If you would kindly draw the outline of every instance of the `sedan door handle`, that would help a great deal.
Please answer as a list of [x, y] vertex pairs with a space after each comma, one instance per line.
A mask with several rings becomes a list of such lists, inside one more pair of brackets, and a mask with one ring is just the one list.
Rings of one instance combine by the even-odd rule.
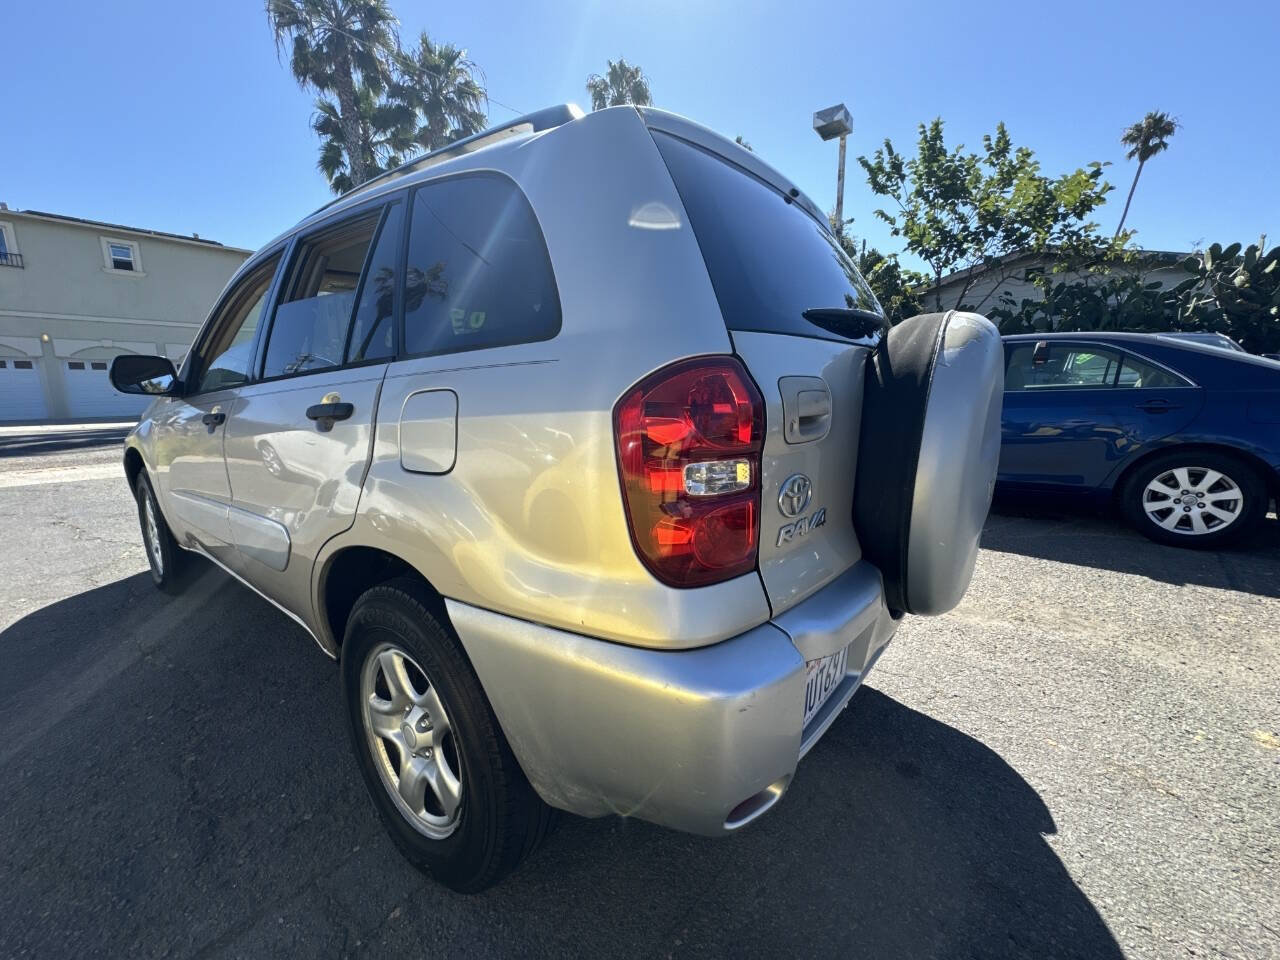
[[209, 429], [211, 434], [216, 427], [224, 423], [226, 418], [224, 413], [220, 412], [206, 413], [202, 417], [202, 421]]
[[353, 415], [354, 405], [348, 402], [328, 402], [312, 405], [306, 411], [306, 416], [317, 423], [318, 428], [324, 432], [332, 429], [334, 422], [347, 419]]
[[1181, 408], [1181, 404], [1174, 404], [1167, 400], [1157, 399], [1153, 399], [1136, 404], [1137, 407], [1149, 413], [1162, 413]]

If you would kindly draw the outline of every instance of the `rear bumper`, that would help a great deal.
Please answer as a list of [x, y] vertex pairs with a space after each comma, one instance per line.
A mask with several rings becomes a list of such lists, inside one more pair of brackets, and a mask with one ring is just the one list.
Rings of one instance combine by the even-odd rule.
[[[719, 835], [740, 827], [770, 808], [783, 794], [799, 762], [845, 706], [898, 626], [885, 607], [880, 571], [864, 561], [776, 619], [715, 645], [687, 650], [654, 650], [580, 636], [447, 600], [448, 611], [511, 746], [534, 788], [549, 804], [587, 817], [620, 814], [695, 833]], [[849, 645], [848, 672], [822, 710], [802, 729], [807, 661], [836, 652]]]

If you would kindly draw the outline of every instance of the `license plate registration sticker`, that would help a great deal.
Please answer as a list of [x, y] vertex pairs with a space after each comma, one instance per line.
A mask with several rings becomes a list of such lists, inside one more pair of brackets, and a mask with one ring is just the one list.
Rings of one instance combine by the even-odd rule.
[[836, 653], [819, 659], [807, 662], [807, 674], [803, 725], [807, 727], [810, 721], [827, 701], [843, 679], [847, 671], [848, 646]]

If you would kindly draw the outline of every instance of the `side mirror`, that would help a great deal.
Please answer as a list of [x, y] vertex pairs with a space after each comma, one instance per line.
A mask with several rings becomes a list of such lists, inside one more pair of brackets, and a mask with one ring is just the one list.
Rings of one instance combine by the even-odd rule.
[[1041, 366], [1047, 363], [1049, 356], [1049, 345], [1047, 341], [1037, 341], [1033, 349], [1033, 366]]
[[177, 375], [172, 364], [167, 358], [156, 356], [126, 355], [118, 355], [113, 359], [109, 373], [109, 378], [114, 388], [122, 393], [155, 396], [176, 396], [178, 384]]

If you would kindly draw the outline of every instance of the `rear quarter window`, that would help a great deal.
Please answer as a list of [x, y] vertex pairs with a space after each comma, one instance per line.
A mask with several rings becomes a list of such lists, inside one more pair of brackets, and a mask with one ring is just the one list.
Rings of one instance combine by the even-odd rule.
[[759, 331], [840, 340], [849, 339], [803, 318], [804, 310], [827, 308], [858, 309], [884, 313], [868, 285], [827, 228], [772, 186], [724, 159], [667, 133], [653, 131], [654, 139], [672, 177], [700, 247], [727, 327], [732, 330]]
[[472, 174], [426, 184], [414, 193], [407, 255], [404, 322], [404, 349], [409, 356], [449, 353], [546, 340], [555, 336], [561, 328], [561, 309], [545, 241], [530, 204], [513, 182], [498, 175]]

